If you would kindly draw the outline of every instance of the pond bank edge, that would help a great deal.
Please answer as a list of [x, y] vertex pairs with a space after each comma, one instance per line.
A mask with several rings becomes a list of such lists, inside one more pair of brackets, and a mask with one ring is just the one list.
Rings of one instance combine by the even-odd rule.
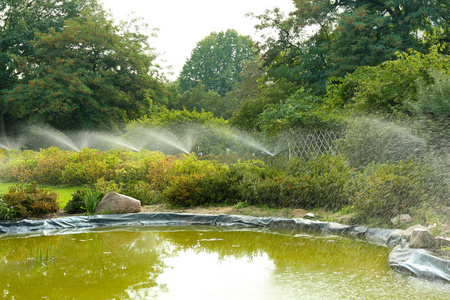
[[140, 213], [138, 214], [117, 214], [67, 217], [48, 219], [34, 220], [6, 221], [0, 222], [0, 234], [22, 234], [34, 232], [46, 232], [76, 229], [86, 229], [100, 227], [125, 226], [179, 226], [194, 225], [252, 227], [261, 227], [277, 229], [294, 229], [304, 231], [327, 233], [364, 240], [370, 243], [391, 248], [388, 260], [389, 266], [397, 272], [428, 280], [450, 283], [450, 261], [434, 256], [422, 249], [411, 249], [408, 242], [401, 237], [401, 230], [395, 229], [369, 228], [362, 226], [343, 225], [338, 223], [317, 221], [300, 218], [291, 219], [274, 217], [259, 217], [236, 215], [220, 215], [176, 213]]

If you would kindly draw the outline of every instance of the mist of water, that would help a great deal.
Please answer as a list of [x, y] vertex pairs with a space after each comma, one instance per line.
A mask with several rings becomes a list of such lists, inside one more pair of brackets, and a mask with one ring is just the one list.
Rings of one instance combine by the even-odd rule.
[[177, 128], [172, 131], [164, 129], [147, 126], [138, 127], [124, 134], [91, 131], [63, 132], [49, 126], [31, 126], [20, 136], [15, 139], [23, 143], [14, 143], [10, 140], [0, 140], [0, 147], [6, 150], [21, 149], [32, 149], [37, 150], [42, 148], [57, 147], [63, 150], [79, 151], [84, 148], [91, 148], [105, 151], [113, 149], [129, 149], [138, 152], [143, 149], [154, 151], [160, 151], [164, 153], [190, 153], [195, 150], [197, 154], [210, 154], [211, 148], [223, 148], [219, 150], [215, 149], [216, 152], [225, 153], [240, 151], [243, 146], [252, 149], [251, 151], [260, 152], [273, 157], [281, 151], [286, 143], [280, 143], [274, 147], [265, 146], [261, 139], [257, 139], [245, 133], [227, 128], [221, 128], [193, 125]]

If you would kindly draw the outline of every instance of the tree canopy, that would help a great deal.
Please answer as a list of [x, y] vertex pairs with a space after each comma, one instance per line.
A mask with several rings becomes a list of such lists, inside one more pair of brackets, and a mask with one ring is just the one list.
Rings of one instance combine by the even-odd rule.
[[268, 28], [275, 29], [277, 35], [266, 38], [260, 46], [263, 54], [263, 59], [271, 78], [284, 78], [299, 84], [306, 84], [319, 92], [324, 93], [327, 80], [331, 77], [342, 77], [352, 72], [359, 66], [375, 66], [387, 60], [395, 59], [394, 54], [398, 51], [405, 51], [409, 49], [424, 51], [433, 43], [439, 42], [445, 44], [450, 43], [450, 15], [449, 0], [428, 1], [406, 0], [375, 1], [361, 0], [350, 1], [340, 0], [336, 1], [324, 0], [293, 0], [296, 8], [287, 18], [277, 9], [255, 17], [261, 22], [256, 28], [263, 30]]
[[242, 81], [241, 72], [243, 68], [243, 62], [252, 60], [255, 56], [251, 47], [252, 39], [248, 36], [241, 36], [234, 30], [229, 29], [225, 32], [214, 32], [199, 42], [192, 52], [191, 56], [184, 65], [179, 77], [179, 88], [181, 93], [191, 90], [201, 82], [207, 91], [212, 90], [222, 96], [231, 91], [236, 83]]
[[9, 125], [13, 122], [14, 116], [4, 109], [4, 92], [12, 87], [23, 78], [28, 75], [28, 71], [25, 67], [27, 61], [36, 55], [35, 43], [39, 37], [35, 36], [37, 32], [47, 32], [51, 27], [56, 32], [61, 31], [65, 25], [65, 21], [80, 15], [81, 11], [90, 5], [93, 6], [98, 4], [89, 0], [74, 0], [70, 1], [62, 0], [57, 1], [35, 0], [2, 0], [0, 3], [0, 134], [5, 136], [5, 122]]
[[[4, 86], [2, 92], [3, 108], [19, 122], [46, 123], [60, 129], [76, 129], [98, 127], [107, 128], [145, 114], [154, 100], [162, 99], [162, 87], [156, 75], [151, 73], [154, 68], [154, 54], [148, 43], [148, 36], [140, 32], [143, 28], [134, 20], [116, 25], [106, 12], [94, 1], [90, 1], [76, 14], [69, 19], [64, 19], [58, 27], [49, 26], [33, 29], [34, 39], [26, 42], [32, 55], [19, 57], [11, 54], [12, 60], [16, 63], [9, 77], [14, 79], [9, 86]], [[61, 1], [65, 6], [72, 1]], [[4, 33], [7, 38], [13, 34]]]

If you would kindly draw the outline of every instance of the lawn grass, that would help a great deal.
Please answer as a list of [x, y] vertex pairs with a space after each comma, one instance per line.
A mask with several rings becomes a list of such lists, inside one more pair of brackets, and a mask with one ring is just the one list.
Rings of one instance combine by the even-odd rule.
[[[72, 187], [56, 186], [40, 185], [40, 187], [46, 189], [51, 190], [59, 194], [57, 200], [59, 204], [60, 208], [64, 208], [66, 205], [68, 201], [72, 199], [72, 195], [77, 189], [81, 189], [83, 187], [78, 186]], [[0, 182], [0, 195], [2, 195], [8, 192], [8, 188], [11, 186], [14, 186], [18, 183], [8, 183]]]

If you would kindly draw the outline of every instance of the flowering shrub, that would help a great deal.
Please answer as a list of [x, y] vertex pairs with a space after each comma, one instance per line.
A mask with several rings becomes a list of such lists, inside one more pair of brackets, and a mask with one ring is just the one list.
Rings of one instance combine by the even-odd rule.
[[10, 206], [1, 199], [0, 200], [0, 220], [8, 220], [13, 218], [14, 214], [14, 210], [13, 206]]
[[14, 217], [22, 218], [27, 216], [29, 214], [33, 215], [40, 214], [44, 214], [59, 211], [59, 206], [57, 202], [57, 194], [40, 188], [36, 182], [34, 182], [27, 186], [20, 184], [9, 188], [9, 192], [3, 195], [3, 199], [6, 203], [8, 207], [13, 207], [14, 211]]

